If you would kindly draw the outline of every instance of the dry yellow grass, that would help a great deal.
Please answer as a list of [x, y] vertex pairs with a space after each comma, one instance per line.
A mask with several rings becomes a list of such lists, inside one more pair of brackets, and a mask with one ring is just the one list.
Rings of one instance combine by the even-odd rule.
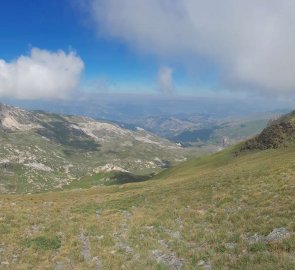
[[[0, 268], [7, 269], [294, 269], [295, 236], [291, 233], [295, 230], [295, 170], [294, 148], [280, 150], [270, 150], [233, 157], [230, 150], [207, 157], [189, 161], [162, 173], [155, 179], [141, 183], [128, 184], [121, 186], [104, 187], [27, 195], [0, 195]], [[274, 241], [249, 241], [254, 234], [264, 238], [275, 229], [285, 227], [289, 234]]]

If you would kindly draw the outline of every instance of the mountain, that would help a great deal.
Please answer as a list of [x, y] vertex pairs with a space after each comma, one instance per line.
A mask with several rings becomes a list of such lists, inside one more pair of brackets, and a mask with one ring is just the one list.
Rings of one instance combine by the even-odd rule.
[[295, 111], [294, 111], [277, 119], [272, 121], [269, 126], [264, 129], [260, 134], [249, 140], [243, 145], [241, 150], [258, 150], [273, 149], [283, 147], [287, 147], [295, 144]]
[[234, 144], [249, 138], [261, 132], [262, 129], [267, 126], [268, 120], [278, 113], [266, 113], [262, 114], [257, 114], [251, 117], [233, 118], [226, 118], [214, 117], [209, 114], [192, 115], [182, 116], [152, 116], [139, 120], [134, 119], [132, 124], [143, 127], [146, 130], [180, 144], [186, 147], [199, 147], [211, 145], [216, 147], [223, 147]]
[[106, 119], [116, 123], [121, 126], [133, 129], [139, 126], [152, 133], [188, 147], [197, 147], [196, 151], [201, 150], [208, 153], [205, 148], [209, 145], [216, 150], [224, 146], [224, 141], [227, 145], [231, 145], [251, 137], [259, 133], [266, 125], [269, 119], [276, 115], [288, 112], [290, 110], [278, 110], [287, 106], [277, 101], [277, 103], [255, 100], [236, 99], [222, 98], [188, 97], [173, 95], [169, 96], [155, 95], [136, 95], [104, 94], [94, 95], [93, 93], [88, 96], [84, 94], [73, 99], [60, 101], [28, 101], [6, 100], [11, 104], [31, 109], [36, 109], [41, 108], [51, 112], [66, 114], [87, 116], [96, 119]]
[[[104, 174], [113, 171], [123, 173], [130, 173], [130, 178], [134, 177], [134, 174], [145, 175], [157, 172], [166, 167], [185, 159], [186, 152], [177, 145], [154, 135], [140, 128], [129, 130], [112, 123], [104, 121], [96, 121], [90, 118], [77, 116], [61, 115], [39, 111], [27, 111], [22, 109], [0, 104], [0, 192], [30, 192], [55, 189], [90, 176], [96, 177], [99, 183], [107, 182], [111, 183]], [[109, 169], [106, 173], [104, 170], [106, 165]]]
[[205, 119], [201, 115], [197, 121], [192, 121], [186, 117], [180, 117], [175, 115], [171, 116], [151, 116], [144, 118], [144, 121], [137, 120], [133, 120], [135, 125], [136, 124], [143, 127], [143, 128], [152, 132], [156, 132], [158, 134], [157, 135], [168, 138], [173, 138], [174, 136], [179, 134], [184, 131], [189, 130], [193, 130], [198, 128], [204, 123]]
[[[1, 251], [0, 262], [2, 268], [13, 269], [165, 269], [294, 269], [295, 235], [295, 225], [294, 221], [295, 209], [294, 158], [295, 148], [293, 144], [283, 144], [279, 147], [254, 148], [237, 155], [245, 143], [233, 147], [208, 156], [189, 160], [169, 169], [163, 171], [148, 181], [117, 186], [104, 186], [38, 194], [0, 195], [1, 216], [0, 217]], [[290, 142], [289, 123], [292, 119], [288, 116], [269, 126], [266, 130], [280, 129], [282, 133], [286, 133], [286, 141]], [[270, 142], [278, 132], [271, 133], [263, 131], [263, 138]], [[264, 142], [259, 135], [255, 139], [260, 143]], [[84, 155], [80, 161], [84, 163]], [[100, 169], [108, 170], [108, 166]]]

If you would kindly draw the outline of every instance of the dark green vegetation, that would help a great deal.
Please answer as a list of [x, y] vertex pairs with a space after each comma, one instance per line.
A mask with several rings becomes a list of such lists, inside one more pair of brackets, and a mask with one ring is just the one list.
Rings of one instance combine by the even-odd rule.
[[56, 250], [60, 248], [61, 246], [61, 242], [59, 238], [57, 237], [50, 238], [43, 236], [38, 236], [38, 237], [31, 239], [26, 239], [23, 241], [23, 245], [27, 248], [33, 248], [39, 250]]
[[243, 145], [241, 150], [257, 150], [274, 149], [282, 147], [287, 147], [295, 144], [295, 111], [292, 112], [274, 121], [258, 135], [253, 138], [249, 140]]
[[210, 137], [213, 133], [215, 128], [217, 127], [214, 127], [210, 128], [205, 128], [197, 130], [187, 131], [185, 131], [178, 135], [172, 138], [175, 141], [184, 143], [185, 142], [205, 141], [208, 141]]
[[[295, 171], [294, 146], [289, 144], [273, 149], [241, 151], [245, 144], [241, 144], [234, 147], [212, 155], [187, 161], [175, 167], [165, 170], [148, 181], [122, 185], [93, 187], [89, 189], [78, 189], [30, 195], [1, 195], [0, 200], [1, 263], [1, 267], [9, 269], [194, 269], [294, 269], [295, 237]], [[100, 181], [100, 175], [90, 178], [85, 182]]]
[[37, 129], [37, 133], [43, 136], [52, 140], [57, 143], [69, 148], [64, 152], [68, 153], [70, 148], [73, 151], [80, 151], [84, 152], [91, 151], [98, 151], [100, 145], [96, 142], [89, 136], [85, 136], [85, 134], [82, 130], [70, 128], [74, 123], [69, 122], [61, 118], [60, 121], [52, 121], [49, 123], [44, 123], [42, 129]]
[[153, 176], [151, 175], [136, 175], [126, 172], [118, 172], [114, 171], [114, 172], [103, 173], [99, 173], [89, 176], [85, 176], [78, 180], [72, 182], [68, 185], [64, 186], [65, 189], [84, 188], [89, 188], [95, 186], [99, 186], [120, 185], [128, 183], [132, 183], [145, 181], [151, 178]]

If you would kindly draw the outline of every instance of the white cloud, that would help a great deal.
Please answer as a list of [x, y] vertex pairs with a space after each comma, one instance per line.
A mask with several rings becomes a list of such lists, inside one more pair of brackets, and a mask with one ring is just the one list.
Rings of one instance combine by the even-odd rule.
[[245, 1], [227, 0], [184, 0], [180, 1], [172, 0], [90, 0], [91, 6], [91, 11], [99, 33], [120, 39], [139, 51], [154, 54], [161, 57], [180, 58], [185, 62], [190, 61], [199, 62], [200, 58], [205, 59], [216, 67], [220, 76], [220, 80], [223, 85], [233, 89], [239, 88], [269, 91], [274, 92], [289, 92], [295, 90], [295, 78], [294, 74], [295, 66], [295, 0], [289, 0], [280, 1], [274, 0], [249, 0]]
[[60, 98], [64, 98], [79, 85], [80, 76], [84, 66], [83, 61], [73, 52], [65, 53], [64, 51], [52, 52], [46, 50], [42, 50], [37, 48], [32, 48], [29, 56], [21, 56], [17, 59], [9, 63], [2, 59], [0, 59], [0, 96], [5, 97], [9, 97], [21, 99], [39, 99]]
[[158, 81], [159, 89], [162, 93], [167, 94], [171, 94], [174, 92], [173, 77], [173, 69], [169, 67], [161, 67], [158, 73]]

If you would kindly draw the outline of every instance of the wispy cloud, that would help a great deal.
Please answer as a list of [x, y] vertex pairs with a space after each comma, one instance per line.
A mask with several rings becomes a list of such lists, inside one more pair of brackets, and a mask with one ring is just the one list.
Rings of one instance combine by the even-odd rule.
[[63, 51], [52, 52], [47, 50], [43, 50], [36, 48], [32, 48], [30, 54], [25, 56], [21, 56], [14, 61], [10, 62], [0, 59], [0, 96], [5, 97], [9, 97], [21, 99], [37, 99], [64, 98], [78, 86], [81, 74], [84, 67], [84, 63], [75, 53], [71, 51], [67, 53]]
[[99, 33], [122, 40], [138, 51], [154, 54], [161, 57], [182, 58], [185, 65], [187, 61], [196, 62], [201, 58], [206, 59], [217, 68], [221, 85], [230, 89], [241, 89], [265, 91], [278, 93], [295, 91], [295, 78], [294, 74], [295, 66], [295, 1], [291, 0], [280, 1], [274, 0], [250, 0], [246, 1], [226, 0], [222, 1], [218, 0], [184, 0], [180, 1], [166, 0], [90, 0], [90, 9]]
[[171, 94], [173, 93], [175, 89], [173, 83], [173, 69], [169, 67], [163, 67], [159, 69], [158, 76], [158, 81], [159, 91], [165, 94]]

